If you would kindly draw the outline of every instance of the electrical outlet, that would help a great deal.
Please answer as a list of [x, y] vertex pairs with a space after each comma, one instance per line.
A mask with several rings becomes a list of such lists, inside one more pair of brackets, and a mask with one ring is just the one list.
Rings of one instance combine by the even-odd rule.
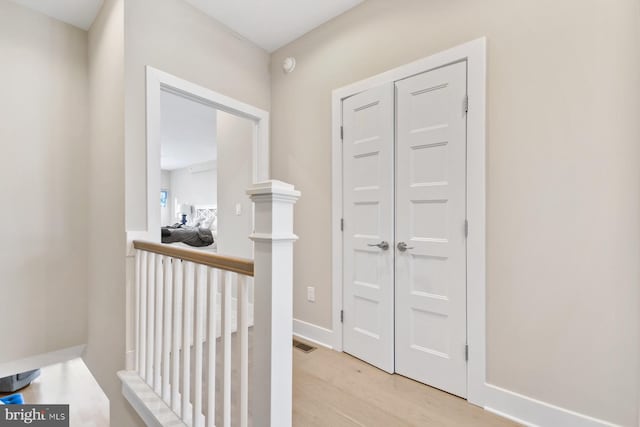
[[307, 288], [307, 300], [310, 302], [315, 302], [315, 287], [311, 286], [310, 286], [308, 287]]
[[240, 216], [242, 213], [242, 205], [240, 203], [236, 203], [235, 208], [235, 212], [237, 216]]

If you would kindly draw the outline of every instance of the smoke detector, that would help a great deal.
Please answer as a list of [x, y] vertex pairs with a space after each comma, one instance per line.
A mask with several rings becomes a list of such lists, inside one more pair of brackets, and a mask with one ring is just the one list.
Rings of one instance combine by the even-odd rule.
[[294, 57], [288, 57], [286, 58], [285, 58], [282, 64], [282, 68], [285, 73], [292, 73], [296, 66], [296, 61]]

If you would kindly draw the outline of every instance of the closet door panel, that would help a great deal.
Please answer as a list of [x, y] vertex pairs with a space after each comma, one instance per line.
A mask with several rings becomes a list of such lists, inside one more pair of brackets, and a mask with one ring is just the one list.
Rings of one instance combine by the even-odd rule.
[[396, 372], [457, 395], [466, 398], [466, 242], [465, 229], [466, 207], [466, 62], [461, 62], [396, 82], [396, 242], [396, 246], [395, 356]]
[[[393, 217], [393, 201], [394, 87], [392, 83], [353, 96], [343, 101], [343, 207], [344, 211], [343, 250], [343, 350], [388, 372], [394, 372], [393, 288], [394, 284]], [[387, 242], [387, 247], [381, 242]]]

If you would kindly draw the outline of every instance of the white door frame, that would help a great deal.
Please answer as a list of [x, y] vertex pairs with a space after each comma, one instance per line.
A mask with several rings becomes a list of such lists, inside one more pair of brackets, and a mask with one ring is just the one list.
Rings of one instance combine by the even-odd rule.
[[459, 61], [467, 60], [467, 91], [469, 99], [469, 110], [467, 116], [467, 216], [469, 223], [469, 232], [467, 240], [467, 337], [469, 348], [469, 360], [467, 366], [467, 401], [483, 407], [486, 400], [486, 323], [485, 319], [486, 255], [486, 206], [486, 150], [486, 38], [480, 38], [344, 87], [334, 90], [332, 94], [332, 307], [333, 349], [342, 351], [342, 325], [340, 319], [340, 312], [342, 308], [342, 241], [341, 222], [343, 209], [342, 196], [342, 148], [341, 137], [342, 101], [348, 97], [382, 84], [396, 81]]
[[157, 69], [147, 65], [146, 73], [147, 175], [147, 227], [146, 238], [155, 241], [160, 241], [160, 211], [158, 201], [161, 184], [160, 174], [161, 126], [161, 106], [160, 101], [161, 91], [167, 91], [232, 114], [252, 120], [256, 127], [253, 143], [253, 182], [260, 182], [269, 179], [269, 113], [265, 111]]

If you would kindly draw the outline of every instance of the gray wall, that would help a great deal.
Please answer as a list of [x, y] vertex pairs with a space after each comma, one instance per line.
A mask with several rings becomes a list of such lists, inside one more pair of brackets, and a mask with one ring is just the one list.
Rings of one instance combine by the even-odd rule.
[[145, 143], [145, 66], [148, 65], [265, 110], [269, 110], [270, 102], [269, 56], [265, 51], [246, 41], [239, 39], [225, 27], [181, 0], [160, 0], [152, 2], [141, 0], [128, 0], [125, 4], [125, 20], [126, 42], [125, 56], [126, 95], [126, 224], [127, 230], [146, 230], [146, 175], [145, 166], [146, 158]]
[[[633, 0], [522, 0], [453, 1], [447, 0], [370, 0], [275, 52], [272, 58], [272, 177], [294, 183], [304, 194], [296, 206], [295, 227], [300, 239], [295, 245], [294, 314], [299, 319], [331, 329], [331, 161], [331, 90], [482, 36], [488, 37], [488, 173], [487, 308], [488, 380], [493, 384], [556, 405], [624, 425], [637, 424], [640, 225], [640, 167], [640, 123], [638, 119], [640, 84], [640, 2]], [[297, 69], [285, 76], [280, 67], [285, 56], [297, 57]], [[306, 286], [317, 286], [315, 304], [305, 301]]]
[[0, 0], [0, 146], [2, 150], [2, 166], [0, 170], [0, 221], [3, 230], [0, 242], [0, 337], [0, 363], [87, 343], [87, 192], [88, 117], [87, 46], [86, 32], [4, 0]]
[[[218, 110], [217, 115], [218, 172], [218, 252], [221, 254], [247, 258], [253, 258], [253, 245], [249, 238], [252, 231], [252, 204], [246, 193], [247, 189], [253, 181], [253, 157], [252, 148], [255, 123], [250, 120], [238, 117]], [[236, 215], [236, 203], [241, 205], [241, 215]]]
[[[236, 99], [266, 110], [270, 108], [270, 83], [269, 54], [250, 43], [237, 37], [225, 27], [181, 0], [126, 0], [124, 5], [125, 57], [125, 134], [124, 155], [126, 162], [124, 174], [126, 185], [126, 222], [121, 230], [134, 231], [147, 231], [146, 192], [145, 66], [148, 65]], [[132, 295], [133, 263], [130, 257], [127, 264], [127, 282]], [[114, 307], [125, 307], [124, 295]], [[133, 350], [133, 340], [130, 336], [126, 349]], [[128, 314], [132, 320], [133, 308], [129, 307]], [[124, 250], [121, 256], [124, 262]]]
[[88, 162], [90, 171], [89, 184], [91, 191], [89, 195], [90, 210], [89, 215], [90, 232], [87, 239], [90, 243], [89, 260], [89, 341], [85, 361], [110, 401], [110, 426], [129, 426], [144, 425], [121, 394], [121, 384], [115, 373], [125, 368], [125, 259], [126, 241], [125, 236], [124, 185], [124, 33], [123, 0], [106, 0], [104, 5], [89, 32], [90, 125], [91, 129]]

